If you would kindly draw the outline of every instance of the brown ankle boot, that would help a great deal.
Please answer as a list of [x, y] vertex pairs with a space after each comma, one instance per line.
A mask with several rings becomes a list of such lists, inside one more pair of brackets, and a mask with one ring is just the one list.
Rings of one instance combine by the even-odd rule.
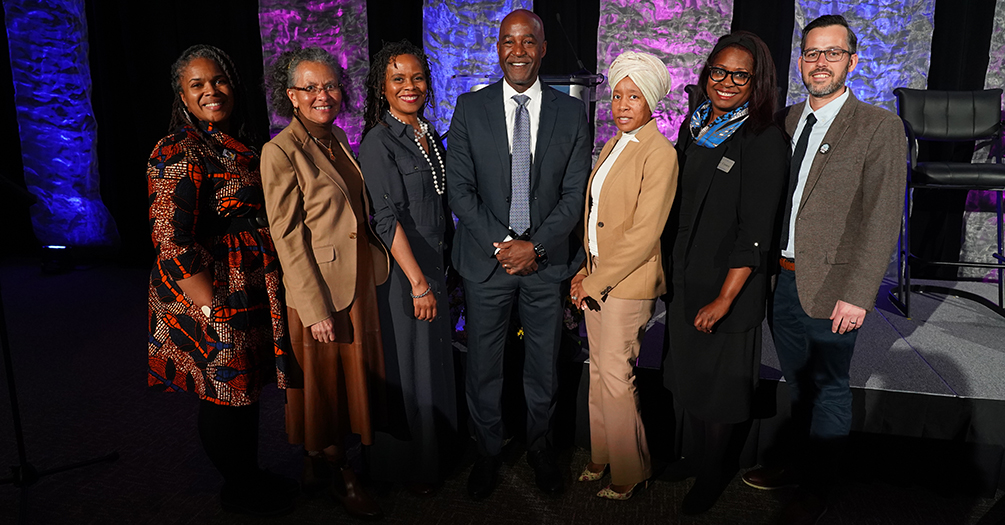
[[370, 520], [381, 519], [383, 515], [376, 501], [366, 492], [350, 466], [342, 465], [340, 471], [336, 470], [332, 480], [331, 491], [332, 496], [336, 501], [340, 502], [348, 514], [358, 518]]
[[301, 483], [303, 492], [308, 495], [316, 494], [326, 488], [331, 486], [334, 468], [328, 460], [322, 455], [316, 455], [312, 456], [305, 453], [303, 461], [303, 478]]

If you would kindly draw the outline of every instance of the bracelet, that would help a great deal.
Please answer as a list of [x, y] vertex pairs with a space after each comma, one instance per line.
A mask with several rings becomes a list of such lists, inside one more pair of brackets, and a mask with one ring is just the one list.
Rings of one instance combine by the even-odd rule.
[[422, 293], [418, 295], [412, 294], [411, 291], [409, 292], [411, 297], [415, 299], [421, 298], [429, 294], [431, 290], [431, 285], [427, 283], [427, 289]]

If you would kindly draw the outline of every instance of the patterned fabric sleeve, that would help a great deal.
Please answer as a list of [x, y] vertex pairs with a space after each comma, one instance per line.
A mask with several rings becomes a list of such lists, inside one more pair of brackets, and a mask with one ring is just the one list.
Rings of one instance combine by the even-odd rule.
[[212, 258], [209, 252], [195, 240], [200, 211], [200, 190], [204, 177], [203, 165], [184, 131], [163, 139], [157, 146], [148, 162], [148, 187], [150, 203], [149, 214], [152, 239], [158, 254], [158, 266], [176, 281], [190, 277], [211, 266]]

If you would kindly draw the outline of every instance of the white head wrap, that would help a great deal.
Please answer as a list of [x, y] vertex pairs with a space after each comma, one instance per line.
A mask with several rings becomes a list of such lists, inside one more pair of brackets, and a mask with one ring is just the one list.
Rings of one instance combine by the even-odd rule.
[[671, 85], [671, 78], [666, 67], [662, 61], [652, 54], [630, 51], [626, 51], [617, 57], [609, 68], [608, 76], [612, 90], [627, 76], [631, 78], [643, 94], [648, 104], [650, 111], [655, 111], [657, 103], [670, 93]]

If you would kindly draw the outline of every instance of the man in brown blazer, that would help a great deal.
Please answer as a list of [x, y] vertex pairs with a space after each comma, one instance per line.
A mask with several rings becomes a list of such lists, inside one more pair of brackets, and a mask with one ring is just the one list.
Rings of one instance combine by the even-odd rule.
[[779, 361], [790, 392], [795, 443], [786, 449], [799, 451], [793, 461], [783, 467], [766, 467], [748, 472], [742, 477], [748, 485], [767, 490], [799, 484], [804, 488], [783, 513], [782, 523], [814, 523], [825, 511], [826, 480], [832, 477], [839, 446], [850, 433], [852, 411], [849, 370], [858, 328], [872, 306], [898, 237], [905, 184], [906, 141], [902, 121], [893, 113], [858, 101], [845, 84], [846, 77], [858, 64], [856, 36], [841, 15], [825, 15], [809, 23], [803, 31], [799, 68], [809, 95], [807, 101], [784, 109], [779, 116], [792, 139], [789, 198], [785, 201], [781, 240], [781, 270], [773, 298], [772, 330]]

